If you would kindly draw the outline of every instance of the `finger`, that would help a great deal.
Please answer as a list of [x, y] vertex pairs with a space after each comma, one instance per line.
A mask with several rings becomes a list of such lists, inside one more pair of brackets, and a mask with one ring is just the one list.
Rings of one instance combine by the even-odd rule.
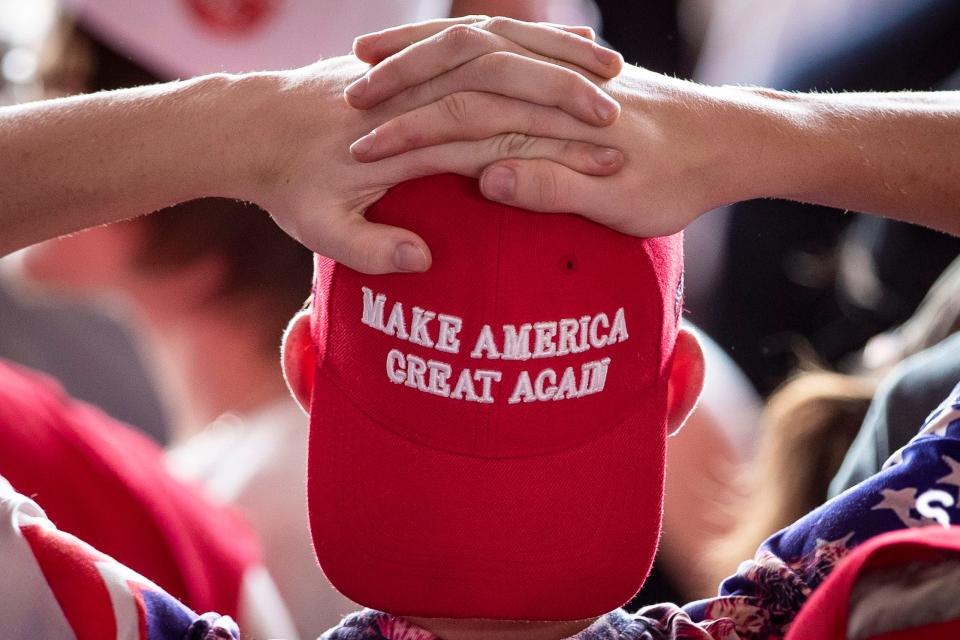
[[[353, 108], [368, 109], [396, 95], [406, 89], [424, 83], [482, 55], [500, 51], [505, 51], [545, 59], [549, 62], [558, 61], [592, 74], [591, 68], [600, 67], [596, 56], [583, 47], [598, 47], [593, 43], [577, 36], [570, 36], [577, 44], [567, 46], [567, 55], [554, 58], [531, 51], [499, 35], [475, 26], [456, 25], [417, 43], [392, 56], [372, 69], [345, 89], [345, 99]], [[558, 30], [541, 27], [554, 34], [562, 34]]]
[[487, 93], [477, 92], [449, 94], [438, 101], [403, 114], [385, 123], [351, 145], [350, 152], [357, 161], [370, 162], [415, 149], [447, 142], [484, 139], [503, 133], [517, 132], [533, 136], [580, 140], [589, 140], [592, 133], [597, 130], [582, 123], [560, 110]]
[[404, 92], [390, 105], [404, 112], [426, 105], [458, 92], [479, 92], [516, 99], [527, 103], [555, 107], [588, 124], [596, 126], [607, 126], [616, 121], [620, 111], [618, 102], [578, 72], [513, 53], [500, 51], [476, 58], [439, 77]]
[[478, 177], [486, 166], [503, 159], [549, 159], [578, 173], [601, 176], [615, 173], [623, 167], [623, 155], [617, 150], [582, 142], [533, 137], [515, 133], [510, 133], [478, 141], [449, 143], [415, 150], [377, 163], [377, 167], [388, 182], [393, 183], [439, 173], [454, 173], [470, 177]]
[[418, 236], [409, 230], [368, 221], [359, 212], [336, 224], [325, 227], [321, 243], [312, 246], [306, 242], [313, 250], [357, 271], [368, 274], [379, 274], [401, 272], [422, 272], [430, 268], [431, 254], [425, 242]]
[[586, 38], [592, 41], [596, 41], [596, 32], [592, 27], [583, 25], [574, 26], [547, 22], [540, 22], [540, 24], [578, 35], [578, 36]]
[[617, 52], [597, 44], [593, 40], [544, 24], [524, 22], [504, 17], [497, 17], [481, 24], [482, 28], [505, 38], [536, 54], [554, 59], [573, 63], [604, 78], [613, 78], [621, 72], [624, 64], [622, 56]]
[[483, 171], [480, 180], [481, 191], [487, 199], [534, 211], [577, 213], [600, 223], [616, 228], [615, 221], [599, 212], [612, 210], [602, 202], [610, 193], [608, 179], [585, 175], [574, 171], [558, 163], [543, 159], [526, 160], [506, 160], [495, 163]]
[[[430, 37], [452, 26], [477, 24], [490, 19], [488, 16], [474, 15], [465, 17], [441, 19], [400, 26], [363, 35], [356, 38], [353, 45], [353, 52], [361, 60], [370, 64], [376, 64], [415, 43]], [[594, 41], [596, 37], [594, 30], [587, 26], [571, 26], [548, 23], [540, 23], [560, 30], [569, 32]]]
[[359, 59], [370, 64], [376, 64], [382, 60], [416, 43], [432, 36], [454, 25], [467, 25], [474, 24], [487, 20], [489, 16], [477, 15], [452, 18], [438, 19], [394, 27], [362, 35], [354, 39], [353, 52]]

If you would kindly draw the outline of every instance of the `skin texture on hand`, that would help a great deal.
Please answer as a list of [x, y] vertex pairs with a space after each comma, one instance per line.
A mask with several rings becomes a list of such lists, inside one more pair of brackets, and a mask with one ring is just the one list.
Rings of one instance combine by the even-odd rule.
[[[270, 211], [280, 226], [308, 247], [363, 272], [422, 271], [430, 266], [429, 248], [410, 231], [370, 223], [363, 218], [364, 209], [395, 183], [429, 174], [451, 172], [477, 177], [487, 164], [506, 157], [548, 158], [587, 174], [616, 172], [623, 157], [588, 144], [493, 133], [415, 149], [408, 153], [361, 166], [348, 153], [350, 143], [403, 112], [457, 116], [489, 110], [516, 111], [521, 100], [540, 100], [517, 69], [540, 51], [573, 68], [592, 68], [610, 75], [618, 70], [619, 57], [589, 41], [590, 31], [571, 27], [560, 44], [542, 36], [551, 26], [490, 22], [504, 33], [485, 31], [486, 37], [472, 52], [481, 83], [472, 91], [454, 90], [427, 77], [395, 91], [376, 107], [360, 112], [344, 102], [344, 89], [363, 76], [369, 67], [352, 56], [327, 60], [293, 71], [235, 75], [218, 74], [187, 81], [10, 107], [0, 109], [0, 140], [5, 152], [0, 159], [0, 220], [6, 232], [0, 238], [0, 255], [59, 235], [144, 214], [178, 202], [205, 196], [222, 196], [254, 201]], [[595, 126], [612, 123], [620, 106], [579, 74], [551, 65], [549, 75], [565, 74], [565, 99], [541, 101], [546, 112], [568, 113]], [[494, 82], [478, 68], [503, 70], [504, 77]], [[368, 53], [392, 55], [387, 49], [373, 45]]]
[[[625, 233], [646, 237], [677, 232], [703, 213], [726, 203], [761, 197], [779, 197], [880, 214], [958, 234], [960, 220], [960, 92], [873, 94], [791, 94], [749, 87], [708, 87], [664, 76], [628, 65], [619, 75], [609, 80], [582, 72], [621, 104], [621, 116], [607, 127], [587, 127], [569, 115], [573, 109], [547, 111], [537, 104], [517, 103], [510, 108], [449, 118], [428, 117], [416, 112], [407, 113], [376, 129], [375, 143], [351, 150], [360, 162], [378, 161], [423, 145], [508, 132], [533, 138], [558, 138], [590, 143], [622, 153], [623, 169], [603, 176], [587, 175], [544, 158], [504, 159], [483, 170], [481, 187], [486, 197], [532, 210], [577, 213]], [[417, 56], [398, 54], [381, 60], [367, 76], [366, 96], [389, 95], [403, 87]], [[426, 31], [423, 26], [394, 29], [385, 37], [383, 33], [357, 39], [358, 51], [384, 45], [384, 40], [415, 43], [409, 49], [438, 47], [444, 32]], [[533, 68], [544, 60], [527, 60], [525, 74], [538, 88], [541, 103], [560, 104], [567, 88], [557, 79]], [[441, 74], [429, 81], [451, 93], [479, 85], [462, 67], [432, 69]], [[361, 109], [373, 102], [350, 101]], [[557, 43], [570, 34], [553, 33]]]
[[[364, 149], [351, 149], [358, 161], [379, 161], [396, 153], [405, 153], [419, 145], [441, 144], [454, 139], [481, 137], [510, 132], [533, 139], [556, 138], [592, 143], [614, 155], [618, 150], [623, 156], [623, 169], [599, 180], [541, 158], [502, 160], [484, 171], [481, 185], [487, 197], [532, 210], [579, 213], [621, 231], [638, 235], [664, 235], [682, 228], [700, 214], [733, 196], [722, 191], [724, 173], [730, 168], [724, 163], [727, 146], [735, 141], [729, 128], [720, 127], [705, 114], [719, 102], [704, 87], [628, 66], [616, 79], [599, 81], [602, 88], [621, 103], [621, 116], [607, 127], [589, 127], [564, 112], [519, 102], [509, 108], [490, 111], [483, 117], [467, 114], [460, 118], [424, 117], [415, 111], [404, 114], [377, 129], [377, 143]], [[464, 81], [453, 77], [456, 69], [432, 80], [452, 91]], [[541, 78], [544, 94], [564, 95], [563, 87]], [[396, 57], [380, 64], [381, 76], [406, 62]], [[375, 69], [369, 74], [371, 90], [377, 91]], [[393, 74], [405, 77], [405, 70], [397, 68]]]
[[[281, 228], [316, 252], [364, 272], [419, 271], [429, 268], [429, 249], [420, 238], [407, 230], [370, 223], [363, 216], [364, 210], [394, 184], [424, 175], [447, 172], [476, 177], [488, 164], [507, 157], [535, 158], [548, 157], [582, 172], [605, 174], [619, 169], [618, 154], [612, 158], [594, 145], [547, 138], [519, 138], [509, 133], [471, 137], [461, 136], [441, 144], [424, 146], [372, 163], [358, 164], [349, 153], [350, 142], [404, 112], [433, 113], [453, 119], [492, 109], [515, 110], [520, 100], [500, 94], [474, 91], [446, 95], [441, 85], [416, 85], [365, 111], [354, 110], [343, 99], [344, 88], [366, 71], [366, 66], [350, 56], [323, 61], [301, 70], [279, 74], [258, 74], [238, 81], [239, 102], [245, 106], [242, 118], [249, 122], [269, 122], [275, 126], [248, 126], [254, 147], [268, 150], [243, 189], [230, 195], [255, 201], [273, 214]], [[588, 83], [583, 89], [592, 95], [595, 89]], [[279, 102], [272, 97], [279, 93], [284, 97]], [[542, 107], [560, 113], [556, 107]]]

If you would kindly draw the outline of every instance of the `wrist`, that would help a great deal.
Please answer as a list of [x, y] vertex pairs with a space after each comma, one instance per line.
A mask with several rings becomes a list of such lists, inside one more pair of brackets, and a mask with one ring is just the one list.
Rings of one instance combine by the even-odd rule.
[[194, 197], [216, 196], [255, 201], [264, 184], [270, 180], [269, 166], [275, 166], [277, 143], [275, 138], [279, 128], [276, 96], [279, 91], [280, 79], [273, 73], [252, 73], [243, 75], [215, 74], [195, 79], [185, 90], [191, 126], [187, 127], [188, 135], [192, 135], [187, 148], [193, 148], [197, 159], [193, 183]]
[[822, 139], [829, 136], [821, 115], [803, 95], [755, 87], [723, 86], [714, 89], [729, 115], [726, 121], [731, 138], [727, 147], [729, 156], [723, 164], [728, 173], [727, 182], [733, 187], [729, 202], [760, 198], [807, 199], [823, 175], [828, 174]]

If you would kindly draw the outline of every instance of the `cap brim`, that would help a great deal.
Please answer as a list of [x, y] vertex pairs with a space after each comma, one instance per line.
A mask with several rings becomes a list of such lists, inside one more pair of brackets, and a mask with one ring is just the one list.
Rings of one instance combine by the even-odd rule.
[[508, 459], [474, 458], [433, 449], [407, 439], [377, 424], [341, 392], [322, 370], [317, 372], [312, 401], [308, 472], [308, 497], [313, 543], [322, 567], [330, 582], [348, 598], [369, 607], [399, 615], [516, 620], [576, 620], [604, 614], [631, 599], [648, 575], [659, 536], [662, 506], [665, 442], [665, 393], [651, 389], [648, 397], [636, 397], [636, 410], [628, 419], [583, 446], [549, 455]]

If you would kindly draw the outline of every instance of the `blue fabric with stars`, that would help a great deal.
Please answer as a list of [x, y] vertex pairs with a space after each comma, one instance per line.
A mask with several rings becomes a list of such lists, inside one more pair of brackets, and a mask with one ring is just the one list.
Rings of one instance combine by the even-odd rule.
[[845, 492], [765, 541], [752, 561], [743, 563], [736, 574], [721, 584], [719, 597], [686, 605], [685, 610], [693, 620], [700, 621], [729, 617], [736, 619], [741, 637], [779, 637], [811, 593], [850, 550], [871, 537], [893, 530], [938, 525], [960, 524], [960, 510], [957, 505], [960, 488], [960, 385], [956, 386], [948, 399], [929, 415], [917, 436], [888, 460], [881, 472]]

